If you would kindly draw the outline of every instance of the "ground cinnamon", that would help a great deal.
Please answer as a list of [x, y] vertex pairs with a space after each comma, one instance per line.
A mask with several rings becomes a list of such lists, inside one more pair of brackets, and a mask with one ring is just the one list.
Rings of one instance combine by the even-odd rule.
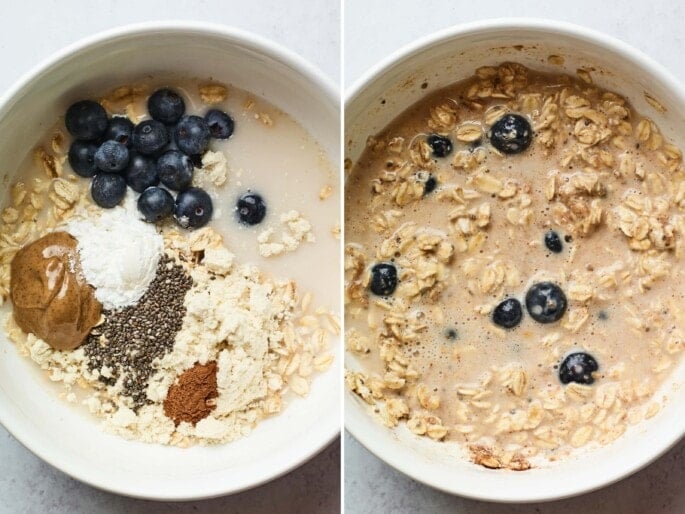
[[182, 421], [188, 422], [194, 425], [202, 419], [208, 416], [215, 406], [211, 399], [218, 397], [217, 386], [217, 364], [215, 360], [203, 365], [198, 363], [181, 374], [176, 383], [170, 386], [164, 404], [164, 411], [167, 417], [173, 420], [177, 426]]

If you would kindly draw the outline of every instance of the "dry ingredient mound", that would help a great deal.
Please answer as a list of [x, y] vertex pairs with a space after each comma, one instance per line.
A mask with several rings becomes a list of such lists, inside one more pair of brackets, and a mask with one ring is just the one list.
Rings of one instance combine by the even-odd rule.
[[[311, 374], [330, 365], [332, 357], [325, 354], [327, 337], [314, 314], [304, 315], [298, 308], [295, 284], [290, 281], [271, 281], [254, 266], [236, 264], [232, 253], [223, 245], [221, 236], [208, 227], [190, 234], [170, 233], [165, 235], [166, 253], [176, 255], [193, 279], [194, 285], [185, 297], [186, 313], [172, 350], [154, 362], [155, 373], [148, 379], [147, 398], [150, 402], [136, 411], [121, 405], [105, 422], [106, 430], [127, 438], [184, 446], [195, 443], [206, 444], [224, 443], [247, 435], [259, 420], [282, 411], [284, 393], [290, 390], [303, 397], [308, 393]], [[216, 398], [207, 385], [197, 388], [202, 382], [197, 375], [188, 375], [188, 370], [216, 361]]]
[[172, 384], [164, 401], [164, 411], [167, 417], [171, 418], [176, 425], [183, 421], [196, 425], [202, 419], [206, 418], [217, 405], [212, 400], [218, 396], [217, 383], [217, 364], [215, 360], [203, 365], [198, 363], [180, 375], [176, 383]]
[[53, 382], [62, 382], [66, 401], [83, 403], [93, 415], [100, 417], [105, 431], [138, 441], [181, 446], [219, 444], [247, 436], [258, 421], [281, 412], [290, 392], [302, 397], [307, 396], [314, 374], [327, 370], [334, 358], [329, 352], [329, 334], [339, 335], [339, 322], [333, 314], [321, 308], [312, 309], [310, 293], [298, 300], [294, 281], [271, 281], [254, 266], [237, 264], [218, 233], [207, 227], [187, 234], [172, 230], [164, 234], [165, 249], [154, 280], [137, 305], [115, 310], [105, 310], [102, 323], [95, 328], [86, 342], [73, 351], [57, 351], [33, 334], [22, 332], [11, 314], [5, 317], [4, 329], [19, 350], [37, 363]]
[[105, 309], [116, 309], [135, 304], [143, 295], [154, 278], [159, 260], [163, 250], [163, 239], [153, 224], [146, 223], [140, 219], [135, 202], [130, 194], [122, 206], [96, 212], [91, 211], [69, 222], [65, 229], [78, 240], [78, 249], [83, 273], [87, 281], [96, 288], [95, 295]]
[[132, 409], [136, 410], [147, 403], [146, 390], [149, 378], [154, 371], [152, 361], [162, 357], [172, 349], [176, 335], [181, 328], [186, 310], [184, 306], [184, 299], [193, 282], [182, 266], [174, 264], [172, 260], [165, 256], [160, 260], [154, 279], [140, 301], [135, 305], [112, 311], [104, 311], [104, 322], [93, 330], [83, 347], [86, 355], [89, 359], [88, 366], [91, 371], [99, 370], [99, 380], [108, 385], [114, 385], [120, 381], [122, 395], [130, 398]]

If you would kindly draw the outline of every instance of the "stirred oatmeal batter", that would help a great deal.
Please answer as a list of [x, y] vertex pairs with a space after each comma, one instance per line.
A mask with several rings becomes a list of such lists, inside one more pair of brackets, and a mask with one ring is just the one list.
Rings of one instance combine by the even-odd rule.
[[588, 72], [573, 76], [539, 74], [514, 63], [478, 69], [474, 77], [435, 93], [408, 109], [374, 138], [349, 174], [345, 202], [346, 345], [356, 358], [346, 374], [347, 386], [373, 407], [389, 428], [404, 422], [411, 432], [440, 441], [453, 441], [466, 445], [474, 462], [492, 468], [529, 469], [532, 457], [555, 460], [591, 443], [606, 444], [620, 436], [628, 426], [655, 415], [661, 406], [653, 394], [679, 360], [683, 347], [682, 306], [685, 277], [682, 266], [685, 196], [685, 177], [680, 150], [668, 142], [651, 120], [638, 114], [621, 96], [595, 87]]

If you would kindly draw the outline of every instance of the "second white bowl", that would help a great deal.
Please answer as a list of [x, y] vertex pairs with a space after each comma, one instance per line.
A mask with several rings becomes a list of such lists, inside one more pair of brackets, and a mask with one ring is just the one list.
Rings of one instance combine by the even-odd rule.
[[[354, 162], [364, 149], [367, 137], [380, 131], [395, 117], [426, 94], [472, 76], [478, 67], [512, 61], [540, 71], [574, 74], [578, 68], [591, 68], [596, 85], [623, 94], [639, 112], [653, 119], [665, 134], [682, 148], [685, 141], [685, 95], [683, 88], [667, 71], [643, 54], [623, 43], [607, 36], [569, 24], [531, 19], [507, 19], [486, 21], [452, 28], [421, 40], [399, 51], [374, 68], [355, 84], [348, 93], [345, 108], [345, 157]], [[457, 444], [440, 444], [412, 435], [403, 425], [390, 431], [371, 415], [367, 405], [351, 394], [345, 394], [345, 427], [368, 449], [392, 466], [417, 480], [450, 493], [486, 500], [505, 502], [524, 502], [552, 500], [587, 492], [620, 479], [648, 464], [677, 442], [685, 432], [685, 418], [682, 413], [685, 402], [685, 361], [655, 396], [668, 398], [664, 408], [657, 416], [634, 427], [613, 444], [584, 454], [578, 457], [522, 472], [488, 469], [473, 465]], [[656, 111], [649, 98], [657, 99], [666, 108], [664, 112]], [[563, 65], [554, 64], [547, 59], [551, 54], [563, 57]], [[346, 362], [349, 367], [358, 368], [354, 358], [348, 355]]]

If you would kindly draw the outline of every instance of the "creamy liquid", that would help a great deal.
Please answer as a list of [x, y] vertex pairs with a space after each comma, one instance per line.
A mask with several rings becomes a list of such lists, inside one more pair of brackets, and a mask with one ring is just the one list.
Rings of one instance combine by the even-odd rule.
[[[316, 303], [333, 308], [339, 303], [339, 240], [333, 237], [332, 230], [340, 224], [340, 192], [337, 165], [331, 162], [319, 144], [291, 117], [264, 101], [257, 99], [245, 91], [230, 88], [228, 98], [223, 104], [215, 106], [231, 114], [235, 121], [235, 133], [227, 140], [211, 140], [210, 150], [223, 152], [228, 160], [230, 172], [228, 181], [218, 193], [220, 200], [215, 206], [218, 210], [210, 224], [224, 236], [226, 244], [241, 262], [252, 263], [273, 276], [295, 280], [301, 293], [312, 291]], [[299, 211], [312, 225], [316, 243], [303, 242], [295, 252], [265, 258], [258, 253], [257, 235], [272, 226], [280, 234], [280, 215], [294, 209]], [[260, 194], [267, 205], [267, 215], [260, 224], [250, 227], [238, 223], [235, 205], [239, 196], [248, 190]], [[182, 87], [187, 95], [189, 111], [206, 112], [208, 108], [192, 98], [192, 87]], [[273, 126], [266, 126], [254, 116], [258, 113], [267, 113], [273, 122]], [[332, 186], [332, 194], [325, 200], [319, 199], [319, 192], [327, 186]], [[250, 98], [256, 103], [249, 111], [243, 107]]]
[[[421, 315], [425, 326], [415, 341], [400, 342], [399, 349], [420, 377], [398, 391], [385, 389], [385, 398], [404, 397], [411, 412], [425, 410], [417, 398], [417, 381], [440, 399], [440, 407], [431, 410], [449, 430], [447, 438], [469, 443], [491, 436], [497, 444], [514, 443], [525, 447], [543, 443], [532, 434], [515, 430], [501, 430], [500, 418], [526, 410], [531, 403], [564, 393], [556, 370], [563, 356], [577, 350], [592, 354], [600, 366], [593, 389], [612, 382], [628, 389], [628, 382], [652, 392], [666, 377], [679, 355], [665, 351], [666, 342], [680, 323], [685, 277], [677, 249], [656, 252], [671, 266], [667, 279], [662, 277], [641, 289], [637, 271], [647, 254], [630, 250], [625, 235], [606, 222], [630, 192], [653, 199], [669, 198], [668, 186], [658, 190], [632, 173], [618, 178], [614, 172], [626, 154], [647, 170], [659, 173], [662, 179], [673, 175], [657, 165], [657, 151], [642, 150], [635, 133], [641, 117], [626, 105], [633, 132], [624, 151], [606, 141], [592, 148], [610, 153], [615, 162], [595, 170], [608, 193], [598, 199], [604, 211], [602, 223], [587, 235], [574, 230], [571, 224], [560, 224], [554, 213], [555, 201], [548, 201], [544, 192], [551, 173], [560, 172], [557, 189], [575, 174], [587, 173], [591, 165], [574, 160], [564, 167], [560, 161], [564, 151], [576, 142], [573, 132], [576, 119], [561, 122], [556, 131], [557, 143], [553, 149], [544, 148], [539, 130], [528, 150], [518, 155], [498, 155], [488, 143], [484, 112], [493, 105], [505, 105], [538, 124], [544, 100], [568, 87], [568, 95], [586, 93], [589, 88], [579, 80], [530, 72], [516, 99], [486, 98], [471, 106], [467, 91], [478, 81], [471, 79], [432, 94], [400, 115], [377, 136], [378, 148], [371, 144], [355, 164], [345, 187], [345, 243], [364, 254], [367, 273], [376, 262], [395, 262], [401, 283], [414, 262], [400, 251], [388, 259], [380, 255], [383, 242], [394, 237], [408, 221], [416, 223], [419, 231], [438, 231], [453, 243], [459, 230], [450, 214], [460, 205], [450, 198], [455, 186], [478, 191], [473, 181], [477, 173], [516, 183], [517, 194], [509, 200], [484, 192], [467, 204], [469, 209], [487, 202], [492, 212], [481, 243], [465, 251], [455, 250], [434, 295], [429, 290], [409, 300], [408, 316]], [[407, 147], [437, 130], [428, 126], [433, 107], [446, 104], [455, 108], [459, 121], [483, 126], [483, 135], [476, 142], [458, 142], [455, 127], [439, 133], [447, 133], [455, 145], [449, 157], [433, 159], [424, 169], [437, 179], [436, 190], [401, 207], [394, 201], [391, 182], [381, 182], [381, 193], [372, 192], [373, 181], [397, 172], [411, 159]], [[346, 300], [346, 329], [369, 338], [371, 353], [357, 357], [364, 373], [381, 376], [389, 369], [379, 355], [379, 343], [389, 332], [382, 322], [389, 312], [376, 304], [379, 298], [368, 292], [363, 300]], [[560, 323], [539, 324], [526, 312], [524, 296], [532, 284], [546, 280], [558, 283], [568, 296], [571, 283], [589, 284], [595, 296], [587, 302], [569, 300], [569, 309]], [[495, 327], [489, 311], [507, 297], [520, 299], [524, 313], [522, 323], [510, 331]], [[526, 371], [527, 385], [521, 398], [497, 381], [498, 372], [508, 366]], [[588, 421], [550, 411], [536, 428], [548, 427], [569, 434]], [[484, 152], [483, 162], [466, 171], [451, 164], [459, 152]], [[390, 209], [402, 212], [395, 224], [379, 233], [369, 221]], [[562, 253], [551, 253], [543, 243], [544, 234], [552, 228], [565, 240]], [[482, 288], [488, 268], [506, 270], [503, 283], [486, 292]], [[514, 224], [506, 218], [511, 209], [532, 211], [528, 223]], [[586, 309], [588, 319], [575, 331], [563, 327], [571, 316]], [[474, 407], [468, 395], [458, 392], [469, 387], [482, 393], [482, 408]], [[616, 276], [617, 287], [602, 287], [600, 276]], [[400, 154], [384, 145], [401, 137], [404, 142]], [[621, 408], [625, 413], [638, 399], [628, 393]], [[664, 359], [671, 361], [667, 369], [654, 371]], [[559, 437], [557, 442], [545, 446], [554, 451], [566, 437]], [[522, 194], [529, 196], [531, 206], [521, 207]], [[636, 328], [626, 318], [639, 318], [643, 324]], [[596, 100], [603, 92], [594, 90], [586, 95]], [[599, 422], [592, 438], [602, 440]], [[412, 176], [423, 168], [410, 162]], [[473, 429], [465, 434], [453, 429], [457, 426]], [[521, 97], [527, 94], [538, 95], [537, 101]], [[348, 271], [346, 288], [354, 276]], [[403, 298], [390, 298], [390, 305]], [[468, 413], [459, 410], [467, 403]]]

